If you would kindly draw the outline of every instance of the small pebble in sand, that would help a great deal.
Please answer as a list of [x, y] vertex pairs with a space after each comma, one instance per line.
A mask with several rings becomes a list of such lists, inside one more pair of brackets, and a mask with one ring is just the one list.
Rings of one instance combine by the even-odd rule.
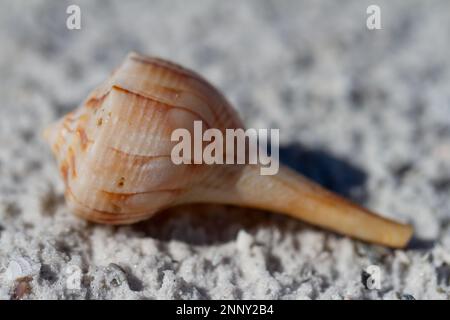
[[110, 263], [106, 269], [106, 277], [109, 284], [114, 287], [119, 287], [123, 283], [127, 281], [127, 278], [126, 273], [123, 268], [118, 265], [114, 263]]
[[12, 294], [11, 297], [12, 300], [20, 300], [30, 293], [32, 289], [30, 283], [32, 281], [32, 277], [24, 277], [17, 280]]

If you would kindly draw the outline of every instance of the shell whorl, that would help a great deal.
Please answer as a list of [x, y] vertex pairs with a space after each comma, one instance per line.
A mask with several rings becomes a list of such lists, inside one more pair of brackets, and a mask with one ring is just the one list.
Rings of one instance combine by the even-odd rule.
[[66, 187], [66, 197], [70, 208], [78, 215], [90, 220], [107, 223], [130, 223], [145, 219], [157, 211], [181, 200], [180, 196], [195, 184], [210, 175], [211, 168], [203, 165], [173, 165], [170, 155], [174, 142], [170, 141], [172, 130], [179, 128], [193, 128], [194, 120], [201, 120], [206, 128], [217, 128], [223, 131], [227, 128], [240, 128], [242, 125], [237, 115], [223, 96], [205, 80], [194, 72], [167, 61], [131, 53], [117, 70], [102, 84], [92, 92], [80, 107], [60, 120], [47, 131], [47, 137], [56, 156]]

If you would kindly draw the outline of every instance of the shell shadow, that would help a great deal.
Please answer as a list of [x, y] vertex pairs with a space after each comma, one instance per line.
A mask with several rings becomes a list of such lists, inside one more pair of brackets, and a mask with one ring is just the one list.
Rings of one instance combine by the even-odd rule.
[[[184, 205], [166, 210], [148, 220], [129, 226], [134, 230], [146, 236], [166, 242], [170, 240], [175, 240], [195, 245], [210, 245], [216, 243], [225, 243], [235, 240], [240, 230], [244, 230], [253, 235], [259, 228], [267, 227], [280, 229], [281, 233], [286, 235], [290, 232], [297, 232], [306, 226], [303, 222], [284, 216], [259, 210], [220, 205], [193, 204], [195, 205]], [[291, 168], [315, 181], [325, 187], [357, 202], [364, 202], [367, 196], [365, 189], [366, 174], [363, 170], [344, 160], [338, 158], [323, 150], [306, 149], [297, 143], [280, 147], [280, 161]]]
[[281, 229], [285, 235], [290, 230], [298, 230], [304, 227], [302, 223], [288, 217], [260, 210], [244, 208], [226, 205], [208, 204], [190, 204], [175, 207], [162, 211], [150, 219], [138, 223], [130, 226], [134, 231], [140, 232], [143, 236], [153, 238], [163, 242], [167, 242], [173, 240], [183, 242], [187, 244], [200, 246], [205, 245], [222, 244], [235, 241], [240, 231], [243, 230], [250, 234], [255, 234], [261, 228], [274, 228]]
[[424, 251], [432, 249], [435, 245], [437, 240], [433, 239], [424, 239], [420, 238], [415, 235], [413, 235], [413, 236], [407, 245], [405, 249], [408, 250]]
[[368, 197], [367, 191], [365, 185], [367, 178], [367, 172], [346, 160], [339, 158], [324, 150], [307, 148], [298, 143], [295, 143], [280, 147], [280, 162], [283, 163], [299, 173], [318, 183], [324, 187], [339, 194], [344, 197], [361, 204], [367, 201]]

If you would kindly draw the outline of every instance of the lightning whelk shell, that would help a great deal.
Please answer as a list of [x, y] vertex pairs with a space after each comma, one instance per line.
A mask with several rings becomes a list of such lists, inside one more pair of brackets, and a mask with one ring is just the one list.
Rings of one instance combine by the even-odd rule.
[[282, 213], [337, 232], [367, 241], [394, 247], [403, 247], [411, 237], [412, 231], [411, 227], [380, 217], [325, 190], [316, 184], [284, 167], [275, 176], [260, 176], [258, 165], [176, 165], [172, 163], [170, 155], [175, 143], [170, 140], [173, 129], [186, 128], [191, 131], [195, 120], [201, 120], [206, 128], [216, 128], [222, 131], [243, 127], [236, 113], [219, 91], [197, 74], [167, 61], [131, 53], [117, 70], [101, 85], [92, 92], [80, 107], [57, 122], [46, 131], [46, 135], [58, 162], [66, 187], [66, 197], [68, 205], [75, 214], [92, 221], [114, 224], [133, 223], [150, 217], [159, 210], [181, 204], [197, 202], [222, 203], [263, 209]]

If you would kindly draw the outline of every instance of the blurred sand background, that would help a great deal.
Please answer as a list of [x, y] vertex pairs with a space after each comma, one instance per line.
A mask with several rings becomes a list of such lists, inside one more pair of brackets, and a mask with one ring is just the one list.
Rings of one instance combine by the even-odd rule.
[[[0, 5], [0, 71], [2, 77], [0, 108], [0, 299], [20, 298], [29, 299], [270, 299], [449, 299], [450, 290], [450, 3], [446, 1], [173, 1], [19, 1], [1, 0]], [[63, 197], [63, 186], [55, 163], [41, 136], [44, 127], [79, 104], [92, 88], [104, 80], [131, 50], [167, 58], [196, 70], [219, 87], [236, 107], [248, 127], [280, 128], [282, 160], [328, 188], [386, 215], [414, 225], [417, 234], [407, 250], [392, 250], [355, 241], [273, 214], [226, 207], [188, 207], [133, 226], [113, 227], [91, 224], [76, 218], [66, 208]], [[363, 270], [370, 265], [379, 265], [382, 275], [381, 290], [367, 290], [363, 282]], [[366, 27], [366, 7], [373, 2], [381, 7], [383, 30], [369, 31]], [[82, 12], [82, 30], [66, 30], [66, 7], [78, 3]], [[80, 269], [80, 290], [70, 290], [69, 280]], [[15, 281], [14, 275], [26, 276], [25, 280]]]

